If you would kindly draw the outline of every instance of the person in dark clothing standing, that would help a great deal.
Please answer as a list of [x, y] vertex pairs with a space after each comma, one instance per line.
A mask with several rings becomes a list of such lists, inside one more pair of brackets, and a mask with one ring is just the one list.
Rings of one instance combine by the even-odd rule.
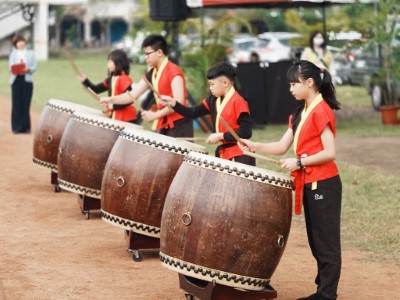
[[18, 35], [14, 36], [12, 41], [13, 47], [9, 57], [9, 68], [11, 75], [10, 81], [11, 87], [12, 106], [11, 119], [11, 125], [13, 133], [30, 133], [31, 129], [30, 110], [31, 101], [33, 93], [33, 78], [32, 74], [36, 71], [36, 61], [33, 50], [27, 49], [26, 44], [26, 40], [23, 36]]

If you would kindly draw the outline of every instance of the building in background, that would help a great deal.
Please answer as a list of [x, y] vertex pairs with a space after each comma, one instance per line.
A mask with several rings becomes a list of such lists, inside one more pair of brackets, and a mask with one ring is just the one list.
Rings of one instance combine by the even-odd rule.
[[0, 2], [0, 56], [4, 57], [9, 54], [11, 47], [11, 37], [18, 32], [25, 36], [33, 48], [38, 60], [47, 60], [49, 53], [49, 49], [56, 49], [66, 45], [74, 47], [85, 47], [108, 46], [117, 41], [130, 31], [132, 24], [131, 14], [137, 7], [135, 0], [100, 0], [94, 1], [86, 0], [4, 0]]

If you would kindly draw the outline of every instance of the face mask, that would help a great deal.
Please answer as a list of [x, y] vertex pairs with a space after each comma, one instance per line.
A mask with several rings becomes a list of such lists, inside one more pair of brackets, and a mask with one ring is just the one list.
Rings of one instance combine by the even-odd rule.
[[324, 39], [322, 38], [317, 37], [313, 38], [313, 44], [319, 46], [320, 46], [324, 43]]

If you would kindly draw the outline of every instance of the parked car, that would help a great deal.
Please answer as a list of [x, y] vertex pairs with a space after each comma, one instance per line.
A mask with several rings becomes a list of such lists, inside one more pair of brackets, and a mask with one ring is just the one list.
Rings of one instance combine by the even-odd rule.
[[257, 37], [263, 41], [254, 46], [251, 50], [256, 52], [259, 56], [261, 61], [274, 62], [285, 60], [293, 59], [296, 55], [295, 53], [298, 47], [292, 47], [290, 44], [290, 40], [301, 37], [302, 35], [298, 33], [286, 32], [266, 32], [258, 35]]
[[260, 43], [265, 43], [264, 41], [254, 36], [247, 34], [242, 34], [235, 36], [232, 40], [232, 46], [226, 49], [227, 61], [236, 66], [238, 64], [236, 63], [247, 62], [250, 60], [251, 49], [255, 47], [259, 46]]
[[[370, 95], [371, 99], [371, 103], [374, 109], [377, 110], [384, 104], [384, 91], [386, 91], [387, 90], [386, 83], [379, 79], [378, 73], [379, 67], [374, 73], [365, 76], [365, 84], [367, 91]], [[398, 98], [396, 103], [400, 103], [400, 79], [394, 79], [393, 86], [395, 90], [395, 92]]]
[[377, 73], [379, 69], [379, 60], [375, 55], [363, 52], [356, 55], [350, 65], [349, 76], [348, 80], [350, 84], [355, 85], [362, 85], [366, 86], [366, 77], [370, 77]]
[[[383, 92], [386, 88], [384, 84], [379, 84], [378, 82], [374, 82], [372, 81], [369, 87], [369, 93], [371, 97], [371, 101], [372, 105], [375, 110], [379, 110], [379, 109], [383, 104], [384, 103]], [[396, 80], [394, 85], [397, 92], [396, 92], [399, 98], [397, 101], [400, 102], [400, 80]]]
[[334, 55], [334, 59], [336, 74], [335, 83], [336, 83], [340, 85], [349, 83], [349, 79], [351, 66], [351, 63], [347, 56], [342, 54], [336, 54]]
[[[349, 73], [349, 83], [359, 85], [363, 85], [366, 89], [371, 98], [371, 103], [374, 109], [377, 110], [384, 104], [384, 92], [387, 88], [386, 89], [386, 84], [379, 76], [379, 71], [380, 67], [379, 58], [375, 55], [368, 53], [360, 53], [355, 56], [353, 63], [352, 61], [351, 66]], [[400, 102], [400, 80], [398, 79], [394, 81], [394, 87], [399, 98], [397, 102]]]

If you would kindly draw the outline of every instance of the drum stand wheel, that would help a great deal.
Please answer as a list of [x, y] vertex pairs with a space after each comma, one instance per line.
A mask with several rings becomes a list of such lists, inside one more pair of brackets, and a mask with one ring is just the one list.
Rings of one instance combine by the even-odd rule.
[[188, 293], [185, 293], [185, 299], [188, 300], [195, 300], [195, 297], [192, 295]]
[[138, 262], [142, 261], [143, 257], [142, 253], [138, 250], [132, 250], [128, 249], [128, 251], [133, 253], [132, 259], [136, 262]]
[[58, 174], [56, 172], [52, 171], [51, 172], [51, 184], [52, 184], [54, 188], [54, 192], [58, 192], [57, 193], [61, 191], [61, 189], [59, 185], [58, 184]]
[[214, 281], [210, 282], [183, 275], [184, 274], [179, 273], [179, 278], [180, 288], [185, 291], [185, 300], [193, 300], [197, 299], [206, 300], [227, 300], [225, 299], [234, 300], [269, 300], [277, 298], [277, 292], [270, 285], [266, 286], [263, 290], [259, 291], [255, 291], [241, 290], [235, 288], [222, 285], [218, 284]]
[[84, 214], [86, 220], [90, 219], [90, 211], [93, 210], [99, 210], [101, 207], [101, 200], [96, 198], [94, 198], [84, 195], [79, 195], [78, 193], [77, 197], [78, 199], [78, 203], [80, 207], [82, 214]]
[[159, 249], [160, 247], [160, 239], [153, 237], [148, 236], [137, 233], [130, 230], [125, 230], [125, 239], [127, 243], [127, 246], [128, 250], [126, 251], [133, 253], [132, 259], [136, 262], [139, 262], [143, 260], [143, 256], [139, 249]]

